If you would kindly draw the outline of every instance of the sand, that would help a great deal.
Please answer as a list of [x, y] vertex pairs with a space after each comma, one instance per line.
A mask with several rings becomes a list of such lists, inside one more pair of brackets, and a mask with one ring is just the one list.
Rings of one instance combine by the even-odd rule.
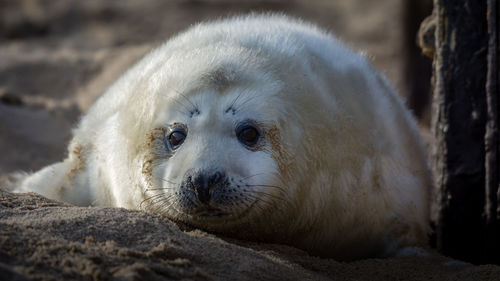
[[[247, 0], [98, 1], [58, 0], [2, 0], [0, 6], [0, 176], [16, 171], [33, 171], [64, 158], [72, 128], [78, 119], [118, 76], [153, 47], [195, 22], [250, 11], [280, 11], [305, 18], [332, 31], [357, 51], [364, 51], [378, 69], [387, 74], [404, 96], [408, 93], [402, 75], [405, 61], [402, 47], [402, 0], [363, 1]], [[206, 233], [200, 230], [181, 229], [172, 222], [156, 214], [112, 208], [77, 207], [50, 200], [35, 194], [14, 194], [0, 190], [0, 280], [170, 280], [175, 279], [204, 280], [500, 280], [500, 267], [491, 265], [476, 266], [448, 259], [432, 252], [428, 257], [406, 257], [387, 259], [370, 259], [347, 263], [310, 256], [303, 251], [286, 246], [239, 241]]]
[[405, 257], [386, 259], [370, 259], [346, 263], [309, 256], [303, 251], [286, 246], [240, 241], [213, 235], [199, 230], [183, 231], [172, 222], [156, 214], [115, 208], [77, 207], [47, 199], [36, 194], [16, 194], [0, 191], [0, 280], [178, 280], [182, 279], [199, 280], [500, 280], [500, 267], [489, 265], [476, 266], [448, 259], [432, 253], [425, 257]]

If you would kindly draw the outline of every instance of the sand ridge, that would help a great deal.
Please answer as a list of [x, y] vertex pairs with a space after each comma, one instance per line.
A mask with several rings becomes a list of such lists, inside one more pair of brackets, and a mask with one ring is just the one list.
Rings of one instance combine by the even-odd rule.
[[425, 257], [405, 257], [385, 259], [370, 259], [345, 263], [310, 256], [305, 252], [287, 246], [236, 240], [213, 235], [200, 230], [184, 231], [172, 222], [156, 214], [117, 208], [87, 207], [78, 207], [48, 199], [34, 193], [16, 194], [0, 190], [0, 280], [218, 280], [473, 280], [497, 280], [500, 275], [500, 267], [491, 265], [476, 266], [451, 260], [435, 254]]

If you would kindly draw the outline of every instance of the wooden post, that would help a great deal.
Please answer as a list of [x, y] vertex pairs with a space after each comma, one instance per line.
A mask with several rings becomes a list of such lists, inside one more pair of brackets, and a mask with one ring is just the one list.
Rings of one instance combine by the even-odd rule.
[[485, 161], [486, 174], [485, 178], [486, 182], [485, 195], [485, 233], [483, 257], [484, 261], [500, 264], [500, 211], [499, 207], [500, 195], [500, 170], [499, 131], [499, 116], [498, 112], [499, 108], [499, 82], [500, 80], [498, 68], [500, 64], [498, 56], [499, 46], [498, 35], [499, 37], [499, 28], [498, 17], [500, 16], [498, 2], [497, 0], [487, 0], [488, 39], [487, 74], [486, 92], [487, 106], [487, 119], [485, 141]]
[[499, 203], [499, 164], [498, 111], [499, 107], [498, 94], [498, 0], [477, 1], [471, 0], [434, 0], [433, 20], [426, 20], [435, 24], [435, 29], [426, 26], [426, 30], [435, 30], [432, 50], [433, 58], [433, 88], [432, 129], [435, 139], [432, 151], [432, 166], [435, 182], [432, 213], [435, 226], [435, 242], [439, 251], [448, 256], [476, 263], [500, 263]]

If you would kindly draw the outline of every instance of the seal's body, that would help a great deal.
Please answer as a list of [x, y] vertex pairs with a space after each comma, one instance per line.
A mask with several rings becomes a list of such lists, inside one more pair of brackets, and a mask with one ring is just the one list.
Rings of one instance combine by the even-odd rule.
[[375, 71], [363, 57], [350, 51], [331, 36], [311, 25], [277, 15], [251, 15], [194, 26], [153, 51], [123, 75], [96, 103], [82, 119], [70, 144], [68, 158], [22, 179], [15, 191], [33, 191], [78, 205], [103, 205], [147, 210], [160, 213], [175, 221], [214, 232], [241, 238], [291, 244], [315, 254], [346, 260], [360, 257], [392, 255], [403, 247], [426, 243], [428, 209], [427, 196], [430, 180], [423, 149], [414, 121], [385, 79]]

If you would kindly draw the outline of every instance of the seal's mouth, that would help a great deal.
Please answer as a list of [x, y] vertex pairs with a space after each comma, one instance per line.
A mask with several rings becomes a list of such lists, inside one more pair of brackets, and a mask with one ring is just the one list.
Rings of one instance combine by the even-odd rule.
[[245, 208], [236, 210], [224, 208], [225, 207], [219, 208], [211, 204], [206, 204], [197, 206], [196, 208], [188, 213], [183, 213], [187, 214], [190, 219], [188, 220], [206, 223], [216, 223], [234, 221], [240, 221], [250, 213], [251, 213], [253, 206], [257, 203], [257, 199], [248, 206], [245, 206]]
[[201, 208], [199, 208], [194, 212], [190, 215], [192, 215], [205, 218], [217, 218], [228, 217], [232, 215], [232, 214], [226, 211], [221, 210], [217, 208], [214, 208], [209, 206], [205, 206]]
[[218, 206], [215, 204], [199, 204], [196, 206], [191, 206], [191, 208], [185, 209], [180, 209], [174, 208], [177, 212], [176, 218], [183, 222], [194, 226], [205, 227], [209, 225], [214, 226], [221, 226], [231, 222], [235, 222], [242, 221], [252, 211], [252, 207], [257, 202], [253, 202], [253, 203], [243, 209], [237, 209], [227, 208], [227, 206]]

